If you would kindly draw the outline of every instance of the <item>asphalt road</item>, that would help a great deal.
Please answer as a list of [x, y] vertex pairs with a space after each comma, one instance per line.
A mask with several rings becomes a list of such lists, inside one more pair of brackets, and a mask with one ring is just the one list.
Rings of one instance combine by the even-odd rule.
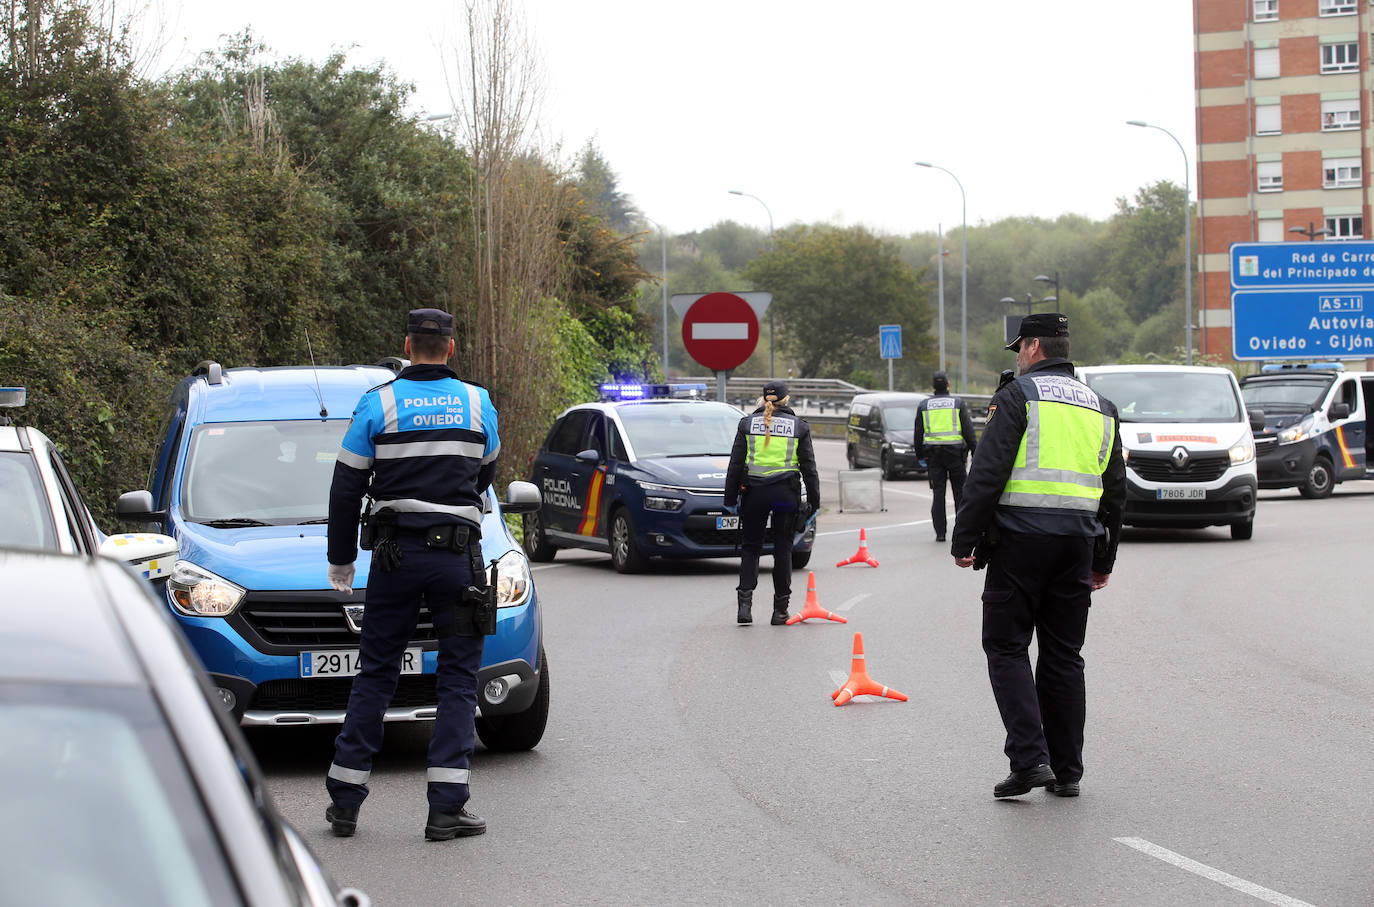
[[[391, 726], [354, 839], [333, 839], [322, 820], [334, 728], [266, 728], [251, 735], [279, 804], [339, 880], [366, 890], [379, 907], [458, 904], [1318, 904], [1374, 904], [1374, 632], [1367, 574], [1374, 527], [1374, 483], [1347, 483], [1327, 501], [1305, 501], [1291, 491], [1262, 493], [1253, 541], [1232, 542], [1226, 529], [1127, 531], [1110, 585], [1095, 596], [1087, 643], [1089, 711], [1083, 793], [1076, 801], [1035, 793], [1003, 802], [990, 793], [1008, 769], [979, 641], [981, 573], [957, 569], [929, 526], [929, 492], [921, 480], [885, 483], [886, 512], [834, 512], [843, 442], [817, 443], [826, 505], [811, 569], [821, 605], [849, 619], [776, 627], [734, 623], [735, 560], [659, 564], [649, 575], [618, 576], [605, 555], [566, 551], [536, 571], [553, 689], [549, 729], [537, 750], [516, 754], [476, 753], [471, 807], [491, 825], [484, 837], [426, 844], [423, 837], [426, 726]], [[837, 709], [829, 696], [848, 675], [854, 632], [862, 632], [871, 677], [908, 694], [909, 702], [864, 698]], [[861, 526], [880, 567], [833, 565], [856, 551]], [[794, 575], [794, 607], [804, 599], [807, 572]]]

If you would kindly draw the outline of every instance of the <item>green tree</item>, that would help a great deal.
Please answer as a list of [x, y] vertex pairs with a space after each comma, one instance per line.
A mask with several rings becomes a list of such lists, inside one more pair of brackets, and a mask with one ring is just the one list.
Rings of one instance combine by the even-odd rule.
[[592, 141], [588, 140], [577, 159], [575, 179], [577, 190], [593, 209], [613, 229], [621, 233], [631, 232], [634, 207], [630, 197], [620, 190], [618, 176]]
[[1183, 298], [1183, 235], [1184, 191], [1170, 181], [1161, 181], [1137, 190], [1133, 204], [1122, 197], [1117, 200], [1117, 210], [1102, 241], [1106, 266], [1103, 282], [1125, 300], [1129, 315], [1138, 325], [1174, 301]]
[[791, 227], [777, 234], [775, 247], [756, 258], [743, 271], [755, 288], [772, 292], [780, 341], [794, 362], [800, 377], [849, 374], [853, 358], [873, 355], [880, 323], [897, 323], [903, 325], [904, 353], [908, 358], [932, 358], [928, 275], [903, 262], [894, 245], [861, 227], [842, 228], [822, 225]]

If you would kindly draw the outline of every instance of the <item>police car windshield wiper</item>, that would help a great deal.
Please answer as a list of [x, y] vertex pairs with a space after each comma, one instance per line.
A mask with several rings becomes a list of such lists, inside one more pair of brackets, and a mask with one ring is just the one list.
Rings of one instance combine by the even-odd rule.
[[323, 517], [321, 518], [317, 518], [298, 521], [295, 525], [305, 525], [328, 524], [328, 517]]
[[697, 452], [691, 453], [678, 453], [661, 455], [665, 458], [707, 457], [708, 456], [730, 456], [729, 452], [723, 453]]
[[227, 528], [246, 527], [267, 526], [272, 524], [255, 519], [238, 517], [240, 518], [225, 518], [201, 521], [191, 521], [215, 528]]

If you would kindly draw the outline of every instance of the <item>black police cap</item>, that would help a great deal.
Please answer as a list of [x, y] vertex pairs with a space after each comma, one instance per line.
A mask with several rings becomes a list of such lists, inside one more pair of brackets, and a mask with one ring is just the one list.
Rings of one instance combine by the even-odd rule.
[[1019, 352], [1021, 340], [1039, 337], [1069, 337], [1068, 317], [1061, 313], [1035, 313], [1022, 318], [1017, 337], [1005, 346], [1006, 350]]
[[447, 313], [435, 308], [422, 308], [409, 311], [407, 321], [407, 334], [432, 334], [446, 336], [453, 336], [453, 317]]
[[778, 380], [770, 380], [763, 385], [762, 391], [762, 395], [765, 399], [770, 396], [774, 396], [780, 400], [788, 396], [788, 388], [785, 382]]

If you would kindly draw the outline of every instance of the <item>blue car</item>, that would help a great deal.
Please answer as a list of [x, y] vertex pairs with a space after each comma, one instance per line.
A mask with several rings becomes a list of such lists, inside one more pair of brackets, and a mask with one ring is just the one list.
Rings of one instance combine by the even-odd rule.
[[[115, 510], [122, 519], [155, 524], [179, 543], [178, 558], [165, 585], [165, 600], [212, 679], [225, 706], [246, 725], [281, 725], [342, 722], [358, 661], [358, 639], [366, 605], [364, 587], [343, 596], [330, 588], [326, 575], [327, 507], [335, 460], [354, 406], [364, 392], [395, 377], [391, 368], [376, 366], [248, 368], [222, 369], [218, 363], [204, 362], [171, 393], [165, 429], [152, 465], [151, 488], [122, 494]], [[536, 591], [526, 558], [506, 528], [501, 510], [516, 513], [538, 507], [538, 491], [527, 483], [514, 482], [503, 506], [489, 488], [482, 530], [483, 559], [498, 564], [497, 634], [487, 637], [479, 681], [478, 736], [493, 750], [529, 749], [540, 742], [548, 716], [549, 678]], [[437, 636], [425, 607], [414, 637], [406, 651], [399, 686], [385, 717], [389, 721], [426, 721], [436, 717]], [[355, 585], [366, 586], [371, 553], [360, 550]]]
[[[739, 517], [724, 511], [724, 486], [731, 448], [742, 412], [731, 405], [704, 399], [705, 385], [603, 385], [601, 401], [574, 406], [558, 417], [533, 461], [532, 482], [539, 487], [543, 504], [523, 517], [523, 548], [533, 561], [551, 561], [559, 548], [580, 548], [608, 552], [615, 569], [623, 574], [647, 569], [650, 558], [702, 558], [739, 556]], [[794, 536], [793, 568], [803, 568], [809, 561], [817, 527], [813, 516]], [[766, 532], [764, 554], [772, 554], [772, 528]]]

